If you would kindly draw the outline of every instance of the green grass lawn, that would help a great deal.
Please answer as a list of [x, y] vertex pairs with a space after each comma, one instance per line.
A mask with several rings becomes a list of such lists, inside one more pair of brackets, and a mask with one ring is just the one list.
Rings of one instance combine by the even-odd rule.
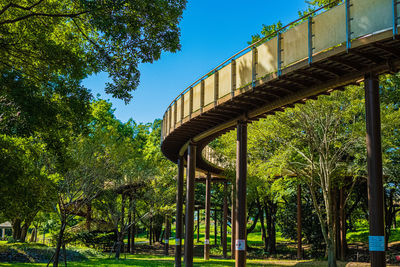
[[[174, 266], [174, 257], [168, 257], [148, 255], [128, 255], [124, 259], [125, 255], [122, 255], [122, 259], [118, 260], [101, 257], [102, 258], [93, 258], [85, 261], [77, 262], [68, 262], [68, 266], [88, 266], [105, 267], [107, 266], [112, 267], [117, 266], [121, 267], [126, 266], [144, 266], [148, 267], [157, 266]], [[327, 266], [327, 262], [315, 261], [301, 261], [279, 260], [281, 261], [273, 260], [247, 260], [247, 266], [264, 266], [268, 267], [289, 266], [308, 267]], [[234, 260], [227, 260], [213, 259], [206, 261], [200, 258], [194, 258], [194, 266], [218, 266], [222, 267], [227, 266], [235, 266]], [[26, 263], [0, 263], [0, 266], [26, 267], [29, 266], [46, 266], [45, 263], [38, 264]], [[357, 267], [360, 266], [368, 266], [364, 264], [348, 264], [343, 262], [339, 262], [338, 266], [342, 267], [347, 266]]]

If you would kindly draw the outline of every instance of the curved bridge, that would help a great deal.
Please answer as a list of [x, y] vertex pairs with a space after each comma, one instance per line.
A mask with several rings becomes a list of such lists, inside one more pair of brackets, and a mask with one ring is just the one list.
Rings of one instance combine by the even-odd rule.
[[277, 32], [242, 50], [193, 83], [174, 99], [165, 112], [163, 120], [161, 149], [165, 156], [173, 162], [177, 162], [185, 157], [190, 141], [196, 144], [195, 168], [199, 171], [220, 175], [223, 169], [203, 157], [202, 149], [215, 138], [236, 127], [238, 121], [254, 121], [298, 103], [302, 103], [309, 99], [313, 99], [322, 94], [328, 94], [334, 90], [343, 90], [346, 85], [360, 83], [368, 72], [376, 75], [397, 71], [400, 65], [400, 42], [398, 36], [398, 27], [400, 11], [400, 2], [396, 0], [346, 0], [325, 12], [322, 8], [285, 27]]
[[284, 32], [278, 32], [275, 37], [254, 44], [241, 51], [192, 84], [174, 99], [164, 114], [162, 132], [162, 150], [165, 156], [176, 163], [179, 155], [183, 156], [190, 140], [198, 144], [197, 169], [218, 174], [222, 171], [202, 157], [201, 151], [204, 146], [218, 136], [234, 128], [238, 119], [256, 120], [292, 105], [330, 92], [363, 79], [365, 73], [373, 71], [377, 73], [391, 72], [399, 65], [400, 43], [397, 38], [397, 12], [400, 16], [400, 8], [394, 9], [396, 5], [392, 0], [354, 0], [342, 4], [316, 16], [310, 16], [302, 23]]

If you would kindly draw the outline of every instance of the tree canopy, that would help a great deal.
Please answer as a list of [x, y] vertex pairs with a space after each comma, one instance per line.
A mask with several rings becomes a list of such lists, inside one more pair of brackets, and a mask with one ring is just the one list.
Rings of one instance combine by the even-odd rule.
[[186, 0], [156, 0], [152, 1], [136, 0], [112, 0], [98, 1], [76, 0], [48, 1], [40, 0], [25, 0], [21, 1], [4, 1], [0, 8], [0, 70], [15, 70], [30, 78], [47, 83], [54, 78], [79, 81], [91, 74], [103, 71], [107, 72], [112, 80], [106, 87], [106, 92], [117, 98], [122, 99], [128, 102], [131, 98], [130, 92], [138, 86], [139, 76], [138, 64], [152, 62], [160, 58], [162, 51], [175, 52], [180, 49], [178, 24], [186, 4]]

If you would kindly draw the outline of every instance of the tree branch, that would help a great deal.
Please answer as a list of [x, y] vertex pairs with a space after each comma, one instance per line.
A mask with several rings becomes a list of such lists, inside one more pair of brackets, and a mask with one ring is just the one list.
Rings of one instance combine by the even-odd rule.
[[5, 20], [0, 22], [0, 25], [15, 23], [22, 20], [28, 19], [28, 18], [36, 16], [41, 17], [50, 17], [55, 18], [59, 17], [70, 18], [74, 18], [84, 14], [89, 13], [89, 11], [83, 11], [81, 12], [69, 14], [56, 14], [38, 13], [31, 13], [27, 15], [14, 19]]
[[2, 10], [0, 10], [0, 16], [5, 12], [11, 7], [12, 7], [25, 10], [28, 11], [29, 11], [35, 7], [36, 6], [42, 3], [45, 0], [39, 0], [38, 2], [28, 7], [25, 7], [14, 3], [10, 3], [5, 6], [4, 6]]

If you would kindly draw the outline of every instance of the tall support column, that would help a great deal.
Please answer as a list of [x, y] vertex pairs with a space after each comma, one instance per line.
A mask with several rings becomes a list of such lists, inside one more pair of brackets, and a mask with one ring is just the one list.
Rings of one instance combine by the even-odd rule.
[[204, 249], [204, 259], [209, 261], [210, 245], [209, 239], [210, 235], [210, 219], [211, 195], [210, 197], [211, 189], [211, 175], [212, 174], [208, 173], [206, 179], [206, 198], [205, 203], [205, 230]]
[[178, 168], [177, 187], [176, 204], [177, 202], [176, 209], [176, 236], [175, 243], [176, 247], [175, 252], [175, 265], [176, 267], [180, 267], [181, 266], [182, 246], [183, 229], [182, 225], [183, 221], [182, 215], [183, 207], [183, 188], [184, 180], [183, 182], [184, 176], [184, 164], [183, 157], [179, 157], [178, 160]]
[[239, 121], [237, 125], [237, 149], [236, 176], [236, 227], [235, 250], [235, 267], [241, 267], [246, 266], [246, 232], [247, 222], [246, 199], [246, 191], [247, 169], [247, 126], [245, 122]]
[[223, 193], [224, 197], [223, 202], [223, 217], [222, 221], [223, 221], [222, 237], [223, 255], [224, 258], [227, 258], [227, 215], [228, 211], [227, 192], [227, 182], [225, 182], [224, 185]]
[[197, 210], [197, 242], [200, 242], [200, 206]]
[[302, 217], [301, 198], [301, 185], [299, 182], [297, 189], [297, 258], [298, 260], [302, 259]]
[[235, 245], [236, 227], [236, 203], [235, 199], [236, 191], [236, 184], [234, 181], [232, 184], [232, 199], [231, 218], [231, 258], [234, 259], [235, 257]]
[[379, 82], [377, 75], [370, 73], [365, 76], [365, 100], [367, 137], [366, 135], [367, 151], [368, 181], [368, 194], [369, 216], [370, 233], [369, 240], [369, 247], [371, 259], [371, 267], [378, 267], [386, 266], [385, 256], [384, 219], [384, 204], [383, 191], [382, 168], [381, 134], [380, 119]]
[[194, 220], [194, 196], [195, 190], [194, 192], [195, 183], [194, 185], [196, 162], [196, 144], [190, 143], [188, 148], [187, 161], [187, 180], [186, 203], [186, 211], [185, 234], [185, 256], [184, 254], [185, 262], [185, 266], [189, 267], [193, 267], [193, 242]]

